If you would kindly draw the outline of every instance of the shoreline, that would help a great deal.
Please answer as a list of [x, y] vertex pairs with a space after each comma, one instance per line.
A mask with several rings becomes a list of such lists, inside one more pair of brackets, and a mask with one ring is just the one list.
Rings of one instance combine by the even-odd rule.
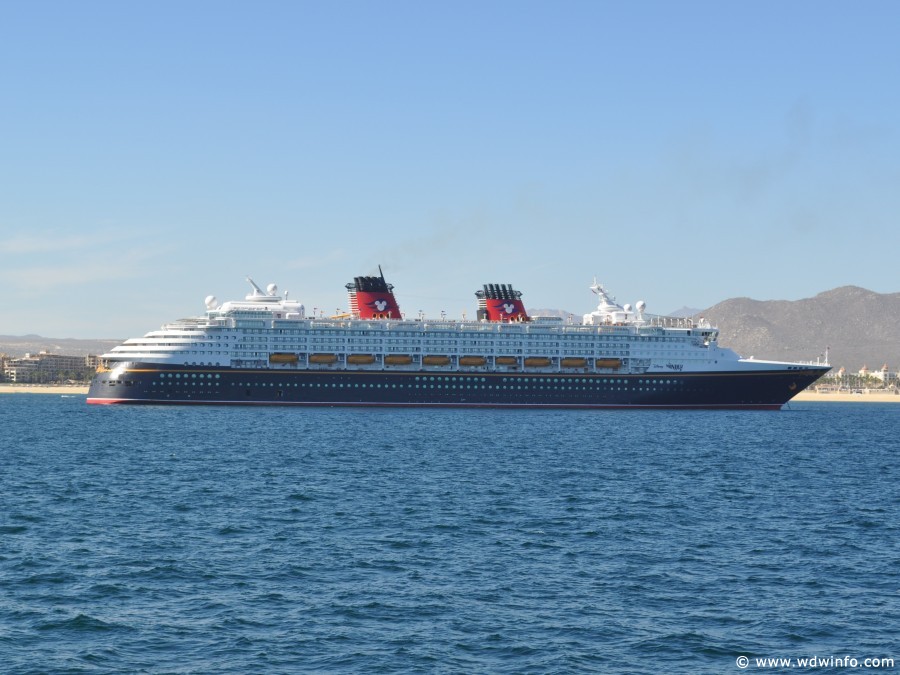
[[89, 386], [87, 385], [61, 385], [4, 383], [0, 383], [0, 394], [6, 393], [11, 394], [29, 393], [32, 394], [67, 394], [78, 395], [80, 394], [87, 395]]
[[859, 393], [855, 394], [843, 392], [825, 392], [803, 391], [791, 399], [791, 401], [804, 402], [849, 402], [872, 403], [900, 403], [900, 395], [884, 392]]
[[[822, 402], [885, 403], [900, 403], [900, 395], [882, 392], [862, 393], [855, 394], [847, 393], [804, 391], [790, 400], [796, 402]], [[62, 385], [0, 383], [0, 394], [49, 394], [88, 395], [88, 384]]]

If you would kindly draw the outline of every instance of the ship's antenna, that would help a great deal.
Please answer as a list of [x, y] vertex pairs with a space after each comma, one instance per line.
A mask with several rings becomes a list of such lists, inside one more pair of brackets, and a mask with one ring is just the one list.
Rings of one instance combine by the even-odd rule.
[[256, 283], [248, 276], [247, 275], [246, 279], [251, 285], [253, 288], [256, 294], [260, 295], [264, 295], [263, 291], [262, 291]]

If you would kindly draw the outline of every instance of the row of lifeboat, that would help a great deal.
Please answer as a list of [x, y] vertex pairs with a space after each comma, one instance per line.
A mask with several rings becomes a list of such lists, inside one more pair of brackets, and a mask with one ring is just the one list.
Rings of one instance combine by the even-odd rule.
[[[623, 365], [620, 358], [599, 358], [565, 357], [560, 359], [559, 364], [562, 368], [594, 368], [618, 370]], [[299, 363], [300, 357], [297, 353], [273, 353], [268, 357], [271, 364], [293, 365]], [[333, 353], [313, 353], [308, 356], [308, 364], [331, 365], [338, 362], [338, 355]], [[346, 364], [359, 366], [376, 364], [377, 359], [374, 354], [351, 354], [346, 357]], [[462, 367], [482, 367], [488, 365], [488, 357], [467, 355], [458, 357], [458, 365]], [[527, 368], [549, 368], [553, 363], [549, 357], [525, 357], [520, 364]], [[423, 366], [451, 366], [451, 357], [444, 355], [424, 355], [421, 362]], [[413, 356], [392, 354], [383, 356], [384, 365], [400, 366], [411, 365], [413, 361]], [[494, 366], [519, 367], [520, 357], [508, 356], [498, 356], [493, 358]]]

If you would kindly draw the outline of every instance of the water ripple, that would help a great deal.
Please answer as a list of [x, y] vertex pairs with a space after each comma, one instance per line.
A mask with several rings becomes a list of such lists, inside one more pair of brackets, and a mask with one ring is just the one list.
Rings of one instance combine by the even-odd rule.
[[8, 395], [0, 411], [6, 442], [5, 470], [0, 475], [0, 649], [13, 672], [555, 672], [732, 672], [736, 656], [890, 655], [900, 626], [900, 434], [882, 434], [875, 443], [865, 429], [896, 429], [896, 407], [798, 405], [780, 414], [647, 412], [395, 411], [97, 408], [76, 400]]

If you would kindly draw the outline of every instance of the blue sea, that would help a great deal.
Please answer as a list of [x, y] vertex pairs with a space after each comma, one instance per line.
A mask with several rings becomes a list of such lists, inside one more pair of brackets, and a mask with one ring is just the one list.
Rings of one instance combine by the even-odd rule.
[[780, 412], [435, 410], [87, 406], [83, 396], [0, 395], [0, 671], [15, 673], [661, 673], [797, 672], [797, 663], [780, 668], [763, 659], [829, 659], [816, 672], [845, 672], [844, 659], [878, 659], [882, 671], [900, 670], [900, 405], [795, 403]]

